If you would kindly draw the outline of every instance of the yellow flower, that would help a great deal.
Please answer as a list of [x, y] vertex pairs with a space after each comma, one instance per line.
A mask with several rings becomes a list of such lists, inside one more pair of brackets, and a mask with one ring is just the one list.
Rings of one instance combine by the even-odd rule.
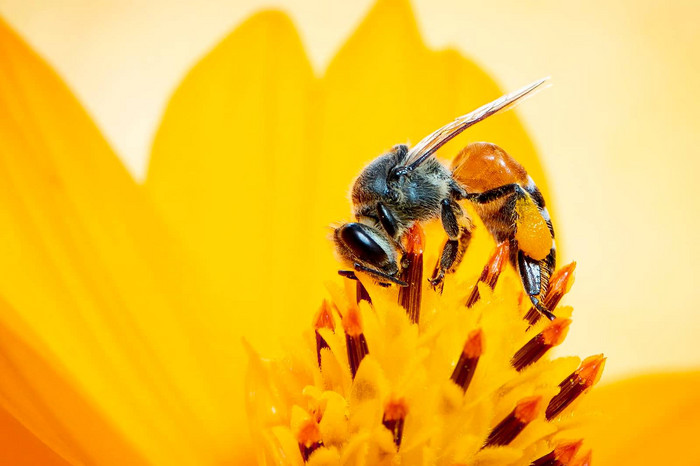
[[[406, 2], [388, 0], [378, 4], [320, 78], [313, 74], [294, 27], [284, 15], [273, 12], [260, 13], [239, 27], [189, 73], [171, 100], [154, 143], [148, 177], [143, 187], [133, 181], [75, 98], [56, 75], [4, 24], [0, 25], [0, 221], [2, 266], [0, 270], [0, 419], [3, 431], [0, 458], [4, 464], [244, 464], [252, 459], [244, 406], [243, 380], [246, 357], [240, 338], [244, 335], [254, 347], [274, 353], [281, 335], [300, 335], [323, 296], [323, 281], [334, 275], [336, 266], [326, 239], [328, 223], [347, 217], [346, 188], [367, 160], [397, 142], [414, 141], [452, 117], [502, 94], [497, 85], [478, 67], [453, 51], [432, 52], [423, 45]], [[618, 417], [602, 424], [616, 433], [601, 440], [587, 433], [598, 459], [616, 461], [634, 454], [678, 464], [695, 460], [680, 448], [666, 448], [674, 437], [692, 445], [693, 423], [677, 424], [664, 417], [683, 408], [685, 413], [697, 412], [697, 375], [632, 382], [606, 390], [615, 398]], [[531, 142], [512, 111], [470, 130], [469, 139], [496, 141], [518, 157], [549, 198], [545, 179]], [[493, 245], [484, 237], [476, 238], [470, 263], [484, 264]], [[664, 427], [649, 430], [640, 449], [631, 436], [653, 422]], [[464, 138], [444, 147], [445, 157], [455, 153]], [[672, 394], [658, 403], [659, 393]]]

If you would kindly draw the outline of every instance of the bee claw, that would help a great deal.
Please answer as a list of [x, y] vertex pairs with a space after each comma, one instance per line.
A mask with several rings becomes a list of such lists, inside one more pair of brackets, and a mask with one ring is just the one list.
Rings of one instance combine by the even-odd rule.
[[440, 294], [443, 292], [444, 284], [444, 273], [440, 273], [437, 277], [435, 277], [428, 279], [428, 281], [430, 285], [433, 290]]
[[553, 321], [556, 317], [551, 311], [544, 307], [540, 301], [534, 296], [530, 296], [534, 308], [550, 321]]

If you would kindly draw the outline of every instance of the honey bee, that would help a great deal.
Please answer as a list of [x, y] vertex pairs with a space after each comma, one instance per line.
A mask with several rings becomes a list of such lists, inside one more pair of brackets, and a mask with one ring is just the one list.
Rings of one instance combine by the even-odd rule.
[[415, 223], [439, 219], [447, 236], [430, 282], [434, 288], [441, 290], [445, 274], [455, 272], [469, 245], [474, 227], [472, 221], [459, 202], [465, 200], [473, 204], [477, 213], [497, 243], [509, 242], [510, 262], [520, 276], [524, 288], [535, 308], [551, 320], [555, 316], [541, 304], [557, 259], [552, 224], [542, 195], [522, 165], [495, 144], [479, 142], [468, 145], [456, 156], [449, 169], [434, 157], [437, 149], [472, 125], [511, 106], [540, 87], [547, 79], [542, 79], [468, 113], [430, 134], [410, 149], [405, 145], [397, 145], [389, 152], [376, 158], [359, 174], [352, 187], [351, 196], [356, 222], [347, 223], [335, 228], [333, 238], [338, 256], [353, 267], [353, 271], [340, 271], [342, 275], [353, 276], [356, 271], [368, 274], [381, 284], [407, 286], [400, 278], [403, 253], [402, 237]]

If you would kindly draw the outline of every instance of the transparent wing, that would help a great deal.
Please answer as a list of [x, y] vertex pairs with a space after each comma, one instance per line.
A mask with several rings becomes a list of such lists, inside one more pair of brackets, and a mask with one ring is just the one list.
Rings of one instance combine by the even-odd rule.
[[465, 115], [459, 117], [452, 122], [435, 131], [423, 139], [410, 150], [403, 164], [405, 173], [413, 170], [431, 156], [443, 145], [469, 127], [478, 122], [498, 112], [509, 108], [526, 96], [530, 95], [543, 84], [548, 81], [548, 77], [534, 82], [516, 91], [503, 96], [494, 101], [483, 106]]

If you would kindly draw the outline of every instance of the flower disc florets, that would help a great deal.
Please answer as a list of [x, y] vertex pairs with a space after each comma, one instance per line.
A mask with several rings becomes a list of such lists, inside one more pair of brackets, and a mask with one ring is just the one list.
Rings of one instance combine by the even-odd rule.
[[323, 303], [313, 322], [313, 329], [280, 360], [264, 360], [252, 350], [247, 392], [249, 417], [261, 464], [326, 465], [482, 465], [528, 464], [545, 465], [588, 464], [591, 453], [578, 454], [582, 441], [568, 437], [566, 431], [574, 423], [572, 404], [599, 379], [605, 361], [601, 354], [581, 361], [576, 357], [549, 359], [548, 350], [564, 341], [570, 322], [571, 308], [556, 306], [572, 284], [574, 263], [561, 269], [553, 276], [545, 302], [549, 309], [555, 309], [556, 320], [539, 319], [524, 297], [519, 281], [506, 264], [508, 244], [500, 244], [477, 280], [475, 276], [461, 283], [457, 277], [441, 294], [428, 288], [423, 277], [423, 234], [417, 227], [409, 234], [403, 279], [410, 287], [383, 289], [364, 280], [345, 280], [345, 287], [330, 287], [331, 300]]

